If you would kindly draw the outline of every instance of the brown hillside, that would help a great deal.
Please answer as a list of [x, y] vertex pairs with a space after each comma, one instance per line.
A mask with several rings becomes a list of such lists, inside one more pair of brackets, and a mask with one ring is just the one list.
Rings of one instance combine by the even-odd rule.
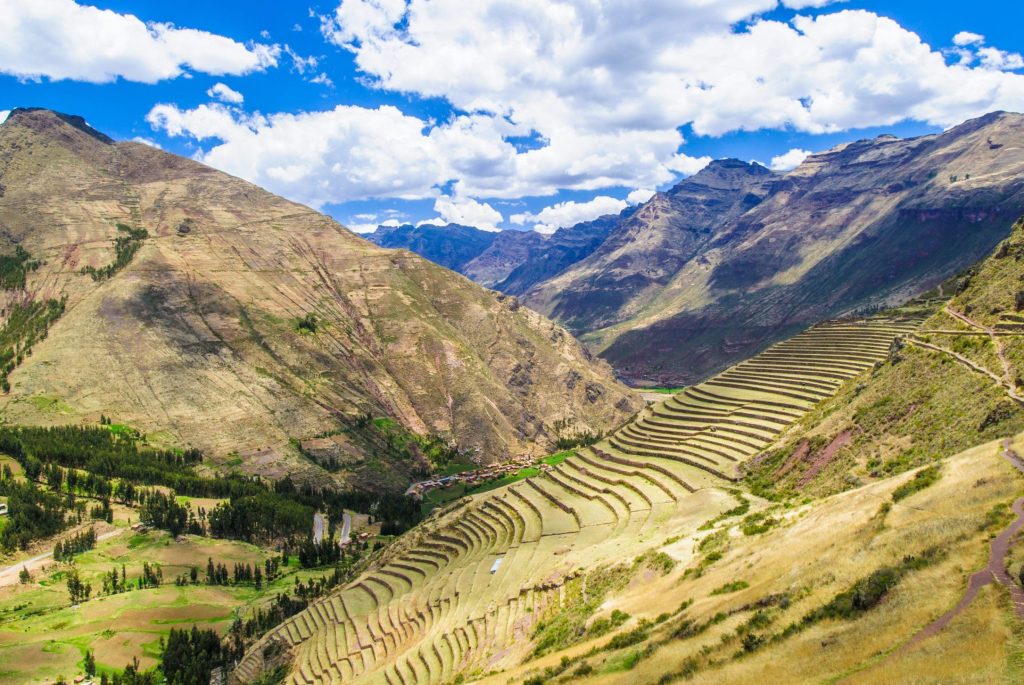
[[[413, 432], [449, 434], [487, 461], [549, 445], [559, 420], [573, 430], [604, 429], [623, 420], [639, 408], [639, 400], [615, 381], [605, 363], [595, 363], [568, 333], [536, 313], [408, 252], [379, 249], [322, 215], [203, 165], [137, 143], [114, 143], [77, 119], [43, 110], [15, 110], [0, 128], [0, 232], [8, 254], [19, 245], [42, 264], [27, 276], [26, 288], [2, 291], [7, 324], [17, 302], [67, 298], [65, 312], [10, 375], [11, 392], [0, 399], [2, 418], [9, 423], [62, 423], [97, 420], [101, 412], [176, 444], [193, 445], [218, 455], [234, 452], [269, 473], [294, 453], [288, 442], [327, 431], [362, 413], [393, 416]], [[115, 261], [114, 240], [131, 228], [149, 232], [131, 262], [108, 278], [93, 279], [82, 267], [101, 269]], [[297, 322], [312, 313], [315, 331], [301, 330]]]
[[[1024, 115], [996, 112], [939, 134], [904, 140], [890, 135], [846, 144], [810, 157], [789, 175], [756, 177], [760, 191], [741, 183], [711, 185], [719, 169], [714, 165], [640, 208], [631, 220], [620, 225], [601, 248], [554, 279], [539, 285], [524, 296], [525, 302], [567, 324], [626, 377], [642, 383], [673, 384], [696, 382], [818, 321], [863, 308], [891, 306], [927, 290], [984, 257], [1009, 231], [1012, 223], [1024, 210]], [[683, 240], [680, 227], [693, 239]]]

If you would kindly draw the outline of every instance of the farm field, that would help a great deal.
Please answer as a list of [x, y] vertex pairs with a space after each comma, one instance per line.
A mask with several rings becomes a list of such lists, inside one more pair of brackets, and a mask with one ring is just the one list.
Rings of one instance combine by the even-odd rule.
[[[65, 581], [70, 566], [49, 560], [32, 572], [32, 582], [25, 584], [14, 582], [0, 588], [0, 682], [39, 682], [62, 675], [69, 679], [78, 672], [86, 649], [93, 649], [99, 669], [122, 669], [136, 657], [144, 669], [154, 665], [160, 652], [160, 641], [170, 629], [195, 625], [225, 632], [233, 617], [294, 586], [296, 580], [322, 576], [325, 571], [290, 568], [257, 591], [252, 584], [219, 586], [203, 584], [208, 558], [231, 567], [236, 563], [258, 565], [277, 553], [244, 543], [188, 535], [176, 540], [163, 531], [135, 532], [122, 525], [117, 536], [98, 542], [94, 549], [76, 556], [74, 565], [83, 581], [92, 584], [94, 597], [81, 605], [71, 607]], [[99, 596], [105, 572], [124, 568], [131, 584], [142, 575], [142, 562], [159, 565], [163, 575], [163, 585]], [[199, 570], [199, 585], [176, 586], [175, 578], [188, 575], [192, 566]]]
[[[579, 449], [547, 470], [467, 496], [436, 509], [429, 520], [390, 548], [379, 566], [339, 593], [323, 599], [264, 637], [240, 664], [234, 676], [244, 682], [273, 665], [262, 656], [279, 650], [295, 659], [290, 683], [332, 681], [400, 684], [448, 682], [460, 674], [470, 679], [518, 665], [526, 658], [573, 647], [605, 599], [639, 582], [645, 586], [663, 574], [676, 575], [701, 560], [694, 547], [708, 525], [739, 518], [753, 536], [777, 527], [781, 514], [769, 502], [741, 494], [737, 487], [744, 462], [775, 441], [786, 428], [848, 380], [887, 357], [893, 338], [916, 329], [923, 315], [825, 323], [711, 379], [642, 411], [635, 421], [592, 447]], [[566, 608], [578, 592], [582, 608], [565, 615]], [[722, 596], [750, 587], [745, 580], [733, 590], [725, 582]], [[669, 606], [655, 591], [659, 615]]]

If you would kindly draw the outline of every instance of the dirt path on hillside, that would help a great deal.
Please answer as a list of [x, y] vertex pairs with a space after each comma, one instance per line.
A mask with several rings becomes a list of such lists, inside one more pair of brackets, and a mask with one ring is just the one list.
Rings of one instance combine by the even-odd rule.
[[1024, 397], [1018, 394], [1010, 382], [990, 370], [967, 358], [947, 348], [920, 340], [912, 336], [908, 336], [904, 339], [910, 344], [927, 349], [945, 354], [971, 369], [988, 377], [1013, 400], [1019, 404], [1024, 405]]
[[[966, 592], [956, 606], [922, 629], [901, 647], [890, 655], [887, 659], [911, 650], [923, 641], [937, 634], [945, 628], [971, 604], [981, 589], [990, 583], [997, 582], [1005, 587], [1010, 593], [1015, 612], [1018, 618], [1024, 621], [1024, 589], [1013, 580], [1006, 569], [1005, 560], [1011, 545], [1024, 524], [1024, 497], [1020, 497], [1011, 505], [1016, 517], [1013, 522], [990, 542], [990, 553], [986, 566], [972, 575], [968, 582]], [[1024, 461], [1011, 449], [1009, 440], [1003, 440], [1002, 456], [1017, 470], [1024, 474]]]
[[[40, 569], [46, 561], [52, 557], [52, 551], [26, 559], [4, 568], [0, 569], [0, 587], [11, 585], [20, 582], [19, 575], [22, 568], [27, 568], [30, 572], [34, 572]], [[98, 535], [96, 539], [98, 542], [112, 538], [124, 532], [127, 529], [117, 529]]]
[[1003, 368], [1003, 378], [1008, 387], [1012, 387], [1012, 375], [1010, 363], [1006, 357], [1002, 341], [999, 340], [994, 329], [981, 324], [954, 309], [948, 304], [944, 307], [944, 311], [950, 316], [960, 321], [966, 325], [988, 335], [991, 340], [1001, 364]]

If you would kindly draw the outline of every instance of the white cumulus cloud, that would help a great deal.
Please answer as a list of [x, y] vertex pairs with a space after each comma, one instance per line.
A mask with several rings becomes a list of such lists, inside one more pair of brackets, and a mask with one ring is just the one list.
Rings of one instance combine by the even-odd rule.
[[152, 139], [141, 136], [136, 136], [131, 139], [132, 142], [140, 143], [158, 149], [162, 149], [161, 145]]
[[531, 225], [534, 230], [541, 233], [550, 234], [563, 227], [570, 227], [579, 223], [592, 220], [604, 215], [619, 213], [628, 206], [626, 201], [607, 196], [600, 195], [587, 202], [566, 201], [546, 207], [537, 213], [521, 213], [510, 216], [510, 222], [519, 225]]
[[1024, 56], [1018, 53], [1012, 53], [992, 47], [982, 47], [977, 50], [977, 57], [981, 66], [985, 68], [1003, 71], [1016, 70], [1024, 68]]
[[442, 195], [435, 201], [434, 210], [439, 214], [439, 218], [445, 223], [466, 225], [489, 231], [499, 231], [498, 225], [504, 220], [503, 215], [491, 205], [469, 198], [454, 196]]
[[239, 92], [222, 83], [218, 82], [206, 91], [207, 96], [211, 97], [226, 103], [237, 104], [241, 104], [244, 100], [244, 96]]
[[237, 110], [214, 103], [185, 111], [172, 104], [156, 105], [146, 117], [150, 124], [172, 136], [187, 135], [199, 141], [212, 141], [206, 150], [197, 155], [199, 160], [260, 185], [289, 198], [319, 208], [326, 204], [375, 197], [419, 199], [436, 195], [435, 186], [443, 180], [443, 165], [435, 146], [423, 132], [424, 122], [389, 105], [373, 109], [341, 105], [327, 111], [263, 116], [244, 115]]
[[145, 23], [135, 16], [78, 4], [71, 0], [0, 0], [0, 72], [26, 79], [49, 78], [55, 80], [69, 79], [98, 83], [110, 82], [119, 79], [148, 83], [177, 77], [190, 70], [216, 75], [249, 73], [276, 66], [280, 50], [277, 46], [257, 43], [244, 44], [228, 37], [190, 28], [180, 28], [168, 23]]
[[10, 114], [10, 110], [0, 110], [0, 124], [4, 123]]
[[[324, 37], [352, 54], [363, 83], [379, 90], [447, 101], [456, 113], [439, 121], [408, 115], [397, 108], [342, 106], [324, 111], [254, 115], [213, 104], [186, 110], [162, 104], [149, 113], [151, 123], [169, 133], [197, 140], [203, 160], [312, 206], [373, 197], [436, 199], [440, 188], [456, 183], [459, 201], [547, 196], [566, 190], [597, 193], [609, 188], [657, 188], [700, 170], [711, 158], [688, 155], [681, 129], [687, 126], [697, 135], [717, 136], [736, 131], [787, 130], [820, 134], [914, 120], [945, 127], [995, 109], [1024, 110], [1024, 75], [1015, 72], [1021, 56], [985, 45], [981, 35], [960, 33], [950, 45], [934, 47], [895, 21], [868, 11], [830, 8], [782, 20], [766, 14], [783, 5], [791, 9], [826, 7], [827, 0], [655, 0], [565, 0], [561, 2], [487, 0], [343, 0], [320, 22]], [[293, 57], [291, 61], [311, 78], [319, 70]], [[537, 219], [538, 226], [555, 226], [558, 222]]]
[[800, 165], [806, 158], [812, 154], [811, 152], [803, 149], [794, 148], [783, 154], [773, 157], [770, 162], [769, 167], [775, 171], [788, 171], [793, 169]]
[[954, 36], [953, 41], [954, 45], [963, 47], [964, 46], [979, 44], [984, 43], [985, 37], [979, 34], [967, 31], [961, 31]]
[[642, 204], [654, 197], [655, 191], [651, 189], [637, 189], [630, 192], [627, 196], [626, 201], [629, 205]]

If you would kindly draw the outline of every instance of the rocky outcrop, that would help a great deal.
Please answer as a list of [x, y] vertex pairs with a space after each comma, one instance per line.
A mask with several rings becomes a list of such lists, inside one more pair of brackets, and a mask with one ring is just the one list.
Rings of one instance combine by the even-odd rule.
[[578, 333], [594, 331], [629, 319], [646, 306], [685, 264], [713, 242], [721, 229], [728, 221], [758, 205], [768, 194], [776, 175], [764, 167], [735, 160], [718, 160], [665, 193], [659, 193], [617, 224], [607, 238], [590, 256], [577, 262], [557, 276], [532, 288], [524, 297], [527, 304], [559, 320]]

